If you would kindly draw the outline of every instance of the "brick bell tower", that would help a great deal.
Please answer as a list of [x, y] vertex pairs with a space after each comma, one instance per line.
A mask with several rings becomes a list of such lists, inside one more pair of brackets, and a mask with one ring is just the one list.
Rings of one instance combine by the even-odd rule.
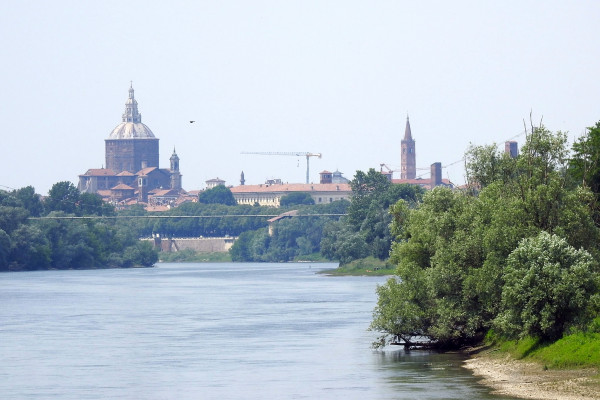
[[405, 135], [401, 142], [401, 179], [416, 179], [416, 163], [415, 142], [412, 137], [409, 119], [408, 115], [407, 118], [405, 131]]

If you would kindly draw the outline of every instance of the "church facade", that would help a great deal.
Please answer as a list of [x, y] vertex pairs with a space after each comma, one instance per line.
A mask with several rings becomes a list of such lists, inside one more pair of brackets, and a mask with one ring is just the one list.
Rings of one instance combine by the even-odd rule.
[[115, 204], [133, 198], [140, 202], [148, 202], [148, 196], [154, 192], [167, 190], [177, 192], [182, 192], [182, 176], [179, 169], [179, 158], [174, 148], [170, 161], [170, 168], [162, 170], [159, 166], [159, 141], [147, 125], [143, 124], [134, 93], [132, 85], [129, 90], [121, 123], [114, 128], [105, 142], [105, 155], [106, 167], [97, 169], [89, 169], [85, 174], [79, 175], [78, 187], [81, 192], [96, 193]]

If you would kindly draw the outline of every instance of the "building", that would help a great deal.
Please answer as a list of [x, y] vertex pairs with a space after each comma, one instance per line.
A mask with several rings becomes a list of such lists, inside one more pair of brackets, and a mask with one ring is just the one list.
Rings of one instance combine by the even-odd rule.
[[217, 178], [210, 179], [206, 181], [205, 180], [206, 187], [207, 189], [211, 189], [218, 186], [225, 186], [226, 181], [221, 179], [217, 177]]
[[[404, 179], [391, 179], [391, 182], [395, 184], [409, 184], [418, 185], [422, 187], [427, 190], [430, 190], [437, 186], [444, 186], [450, 188], [454, 188], [454, 186], [450, 180], [442, 178], [442, 167], [440, 162], [437, 162], [430, 165], [430, 178], [426, 178]], [[384, 174], [387, 176], [391, 176], [391, 174]]]
[[246, 204], [251, 205], [258, 204], [262, 206], [266, 206], [279, 207], [281, 198], [288, 194], [296, 192], [302, 192], [310, 194], [316, 204], [325, 204], [340, 200], [349, 200], [352, 194], [351, 186], [347, 183], [307, 184], [287, 184], [280, 183], [276, 184], [242, 185], [230, 188], [237, 204]]
[[150, 167], [159, 167], [159, 139], [155, 137], [150, 128], [141, 122], [141, 115], [138, 110], [138, 104], [134, 96], [134, 89], [130, 85], [128, 98], [125, 104], [125, 111], [122, 116], [122, 122], [114, 128], [105, 142], [106, 168], [113, 171], [117, 174], [124, 171], [135, 172]]
[[[81, 192], [92, 193], [97, 193], [110, 202], [117, 203], [129, 202], [133, 199], [146, 203], [156, 189], [173, 191], [183, 193], [182, 184], [182, 176], [179, 169], [179, 158], [174, 148], [170, 161], [170, 168], [162, 170], [159, 166], [159, 141], [147, 125], [143, 124], [138, 108], [138, 104], [134, 96], [134, 88], [130, 86], [121, 123], [112, 130], [105, 142], [105, 151], [106, 167], [89, 169], [79, 177], [78, 187]], [[164, 191], [160, 201], [165, 202]]]
[[401, 142], [401, 179], [416, 179], [416, 161], [415, 142], [412, 137], [409, 119], [407, 115], [407, 117], [404, 137]]
[[320, 184], [339, 183], [349, 183], [349, 179], [345, 178], [339, 170], [334, 171], [336, 172], [332, 172], [325, 170], [321, 172], [320, 173]]

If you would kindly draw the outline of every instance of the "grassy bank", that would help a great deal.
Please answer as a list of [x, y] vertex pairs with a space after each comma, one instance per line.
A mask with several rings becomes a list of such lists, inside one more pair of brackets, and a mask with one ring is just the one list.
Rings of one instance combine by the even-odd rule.
[[320, 271], [322, 273], [334, 276], [382, 276], [394, 274], [396, 267], [386, 262], [373, 257], [369, 257], [367, 258], [353, 261], [349, 264], [341, 265], [335, 269]]
[[487, 346], [469, 351], [470, 357], [465, 363], [465, 367], [472, 370], [474, 374], [482, 378], [482, 383], [490, 387], [497, 393], [514, 397], [547, 400], [561, 399], [570, 400], [595, 400], [600, 399], [600, 328], [600, 318], [597, 318], [586, 331], [573, 333], [551, 343], [544, 343], [532, 338], [527, 338], [516, 341], [501, 340], [490, 333], [486, 339]]
[[600, 368], [600, 317], [597, 317], [586, 331], [582, 332], [577, 332], [550, 343], [542, 342], [538, 339], [532, 338], [527, 338], [516, 341], [507, 341], [494, 337], [493, 333], [489, 334], [486, 341], [501, 353], [510, 354], [514, 359], [521, 360], [532, 361], [541, 364], [546, 369], [594, 368]]

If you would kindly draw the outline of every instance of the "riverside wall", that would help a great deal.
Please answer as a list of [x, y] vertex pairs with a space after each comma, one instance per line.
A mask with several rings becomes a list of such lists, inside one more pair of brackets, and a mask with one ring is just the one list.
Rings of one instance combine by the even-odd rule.
[[162, 252], [174, 252], [184, 250], [192, 250], [200, 253], [227, 252], [232, 246], [236, 238], [230, 237], [208, 238], [167, 238], [155, 237], [151, 239], [141, 239], [143, 240], [152, 242], [155, 249], [157, 249]]

